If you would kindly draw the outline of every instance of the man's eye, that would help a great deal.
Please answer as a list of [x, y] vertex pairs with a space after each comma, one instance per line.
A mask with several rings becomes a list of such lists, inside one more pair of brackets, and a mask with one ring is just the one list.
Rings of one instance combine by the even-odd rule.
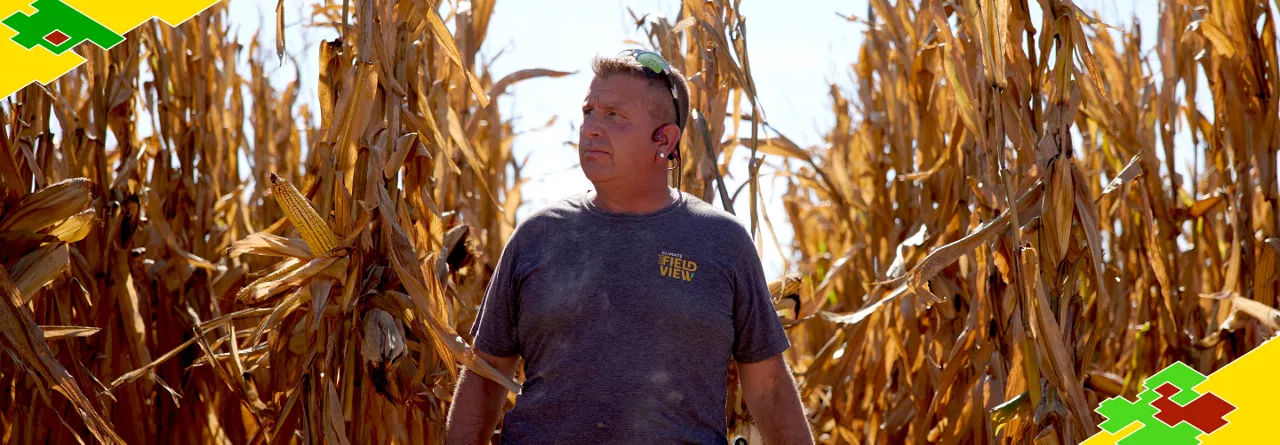
[[607, 111], [607, 116], [612, 117], [616, 117], [620, 115], [617, 112], [613, 111], [609, 111], [608, 113]]

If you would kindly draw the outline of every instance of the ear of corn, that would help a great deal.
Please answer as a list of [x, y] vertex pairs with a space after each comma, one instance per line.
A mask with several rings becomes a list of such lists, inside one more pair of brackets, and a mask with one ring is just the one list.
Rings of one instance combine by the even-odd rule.
[[273, 172], [270, 177], [272, 194], [286, 214], [288, 219], [298, 230], [308, 246], [316, 256], [323, 256], [339, 245], [337, 236], [311, 205], [310, 201], [290, 183]]

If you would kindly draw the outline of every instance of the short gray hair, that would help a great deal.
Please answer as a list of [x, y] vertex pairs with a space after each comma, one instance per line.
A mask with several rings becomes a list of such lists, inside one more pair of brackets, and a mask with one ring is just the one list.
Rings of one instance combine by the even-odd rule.
[[660, 120], [666, 120], [677, 125], [683, 134], [688, 117], [690, 108], [689, 90], [686, 79], [682, 73], [674, 67], [670, 68], [668, 76], [656, 73], [640, 64], [633, 57], [619, 56], [603, 57], [597, 56], [594, 60], [592, 66], [594, 74], [598, 77], [605, 77], [619, 74], [647, 80], [654, 86], [663, 92], [664, 97], [670, 93], [670, 88], [667, 83], [668, 79], [676, 92], [675, 110], [676, 114], [673, 122], [664, 118], [666, 107], [655, 104], [651, 112], [654, 117]]

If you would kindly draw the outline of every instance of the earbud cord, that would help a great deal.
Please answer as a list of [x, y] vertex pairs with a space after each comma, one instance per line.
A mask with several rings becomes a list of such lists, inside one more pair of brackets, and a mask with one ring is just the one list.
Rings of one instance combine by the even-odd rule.
[[[678, 147], [673, 151], [667, 155], [667, 159], [670, 160], [674, 159], [678, 165], [674, 167], [676, 176], [676, 188], [678, 192], [681, 188], [682, 178], [682, 156], [678, 156]], [[672, 167], [668, 167], [668, 171], [672, 171]]]
[[[682, 182], [682, 156], [679, 156], [679, 142], [678, 139], [676, 145], [673, 150], [664, 157], [669, 161], [674, 159], [678, 165], [674, 167], [676, 174], [676, 188], [679, 192]], [[672, 167], [668, 167], [668, 172], [672, 171]], [[655, 141], [657, 135], [655, 132]], [[661, 127], [657, 130], [660, 131]]]

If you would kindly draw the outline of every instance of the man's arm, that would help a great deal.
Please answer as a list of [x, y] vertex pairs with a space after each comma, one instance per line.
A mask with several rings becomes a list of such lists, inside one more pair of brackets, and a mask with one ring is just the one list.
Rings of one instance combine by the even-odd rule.
[[[504, 386], [464, 368], [460, 376], [447, 417], [445, 443], [451, 445], [474, 444], [485, 444], [489, 443], [508, 391]], [[516, 369], [518, 356], [498, 357], [482, 352], [477, 349], [475, 353], [507, 377], [512, 377]]]
[[778, 355], [755, 363], [738, 363], [740, 380], [745, 400], [766, 444], [813, 444], [814, 440], [802, 407], [799, 394], [791, 373], [782, 355]]

